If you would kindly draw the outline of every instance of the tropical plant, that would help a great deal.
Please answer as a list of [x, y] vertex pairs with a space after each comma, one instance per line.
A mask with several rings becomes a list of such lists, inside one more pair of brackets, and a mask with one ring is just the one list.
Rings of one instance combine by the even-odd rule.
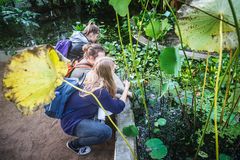
[[145, 142], [145, 146], [146, 144], [147, 148], [151, 149], [150, 150], [149, 156], [150, 155], [152, 159], [156, 159], [161, 160], [166, 156], [168, 151], [167, 152], [167, 148], [160, 139], [156, 138], [152, 138], [148, 140]]

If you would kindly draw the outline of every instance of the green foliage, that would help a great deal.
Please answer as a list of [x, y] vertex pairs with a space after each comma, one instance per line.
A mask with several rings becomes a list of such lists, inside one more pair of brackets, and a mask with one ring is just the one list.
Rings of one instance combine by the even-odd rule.
[[181, 62], [178, 50], [177, 48], [169, 47], [167, 48], [165, 48], [160, 55], [160, 66], [161, 70], [162, 70], [167, 74], [172, 74], [176, 76], [178, 76], [178, 72], [180, 71], [181, 66]]
[[113, 7], [116, 12], [117, 13], [121, 16], [123, 17], [127, 15], [126, 14], [128, 13], [128, 5], [130, 4], [131, 0], [120, 0], [122, 1], [116, 0], [109, 0], [109, 4], [113, 6]]
[[39, 27], [38, 23], [35, 22], [36, 17], [40, 14], [29, 11], [22, 10], [18, 8], [8, 7], [3, 7], [2, 5], [1, 10], [1, 15], [3, 18], [3, 20], [7, 25], [11, 23], [18, 24], [19, 24], [25, 27]]
[[166, 18], [162, 20], [156, 20], [152, 21], [146, 26], [145, 31], [146, 35], [150, 37], [156, 39], [154, 40], [162, 39], [171, 28], [172, 30], [172, 26], [169, 22], [168, 24], [168, 19]]
[[128, 127], [124, 127], [122, 133], [123, 131], [124, 135], [126, 135], [128, 137], [134, 137], [138, 136], [139, 132], [137, 127], [134, 125], [129, 125]]
[[225, 154], [221, 153], [219, 157], [220, 160], [231, 160], [233, 159], [229, 156]]
[[160, 139], [156, 138], [152, 138], [150, 139], [145, 142], [145, 145], [152, 151], [148, 154], [152, 157], [151, 158], [160, 160], [164, 158], [167, 154], [168, 150], [167, 152], [167, 148]]
[[72, 26], [74, 31], [83, 31], [86, 26], [87, 25], [80, 23], [82, 22], [77, 22], [75, 23], [77, 24]]
[[96, 5], [102, 2], [102, 0], [85, 0], [86, 3], [90, 3], [92, 5]]

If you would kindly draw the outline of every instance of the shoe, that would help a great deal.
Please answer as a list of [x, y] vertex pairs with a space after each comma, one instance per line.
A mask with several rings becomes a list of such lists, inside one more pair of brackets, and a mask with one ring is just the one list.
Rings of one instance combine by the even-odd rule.
[[68, 141], [66, 144], [67, 148], [68, 148], [74, 152], [75, 153], [79, 155], [86, 155], [90, 153], [91, 151], [91, 150], [90, 146], [83, 146], [79, 148], [72, 147], [74, 146], [72, 145], [71, 141]]

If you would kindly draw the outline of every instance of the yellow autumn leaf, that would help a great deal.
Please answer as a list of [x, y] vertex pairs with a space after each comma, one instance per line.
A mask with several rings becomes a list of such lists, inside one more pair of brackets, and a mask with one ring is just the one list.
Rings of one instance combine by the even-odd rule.
[[7, 65], [3, 79], [3, 90], [5, 98], [15, 103], [18, 109], [24, 114], [29, 114], [36, 110], [38, 106], [47, 104], [55, 97], [54, 91], [63, 81], [64, 76], [67, 71], [67, 65], [65, 62], [61, 61], [59, 56], [53, 47], [49, 45], [44, 45], [36, 47], [30, 49], [26, 49], [22, 51], [18, 54], [12, 57], [9, 64]]

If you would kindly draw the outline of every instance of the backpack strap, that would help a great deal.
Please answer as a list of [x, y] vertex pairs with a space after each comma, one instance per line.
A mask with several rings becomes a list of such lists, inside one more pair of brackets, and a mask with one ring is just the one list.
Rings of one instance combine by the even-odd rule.
[[64, 76], [69, 78], [76, 67], [77, 68], [82, 68], [91, 69], [93, 66], [91, 64], [87, 63], [74, 63], [76, 64], [73, 63], [69, 64], [68, 65], [68, 71], [66, 75]]

